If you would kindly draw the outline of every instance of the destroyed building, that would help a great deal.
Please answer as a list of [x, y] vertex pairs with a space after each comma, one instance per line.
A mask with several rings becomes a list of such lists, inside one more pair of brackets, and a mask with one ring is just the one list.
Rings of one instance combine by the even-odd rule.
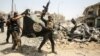
[[100, 2], [98, 3], [97, 3], [93, 5], [89, 6], [85, 9], [83, 13], [84, 17], [84, 23], [85, 23], [90, 27], [95, 27], [99, 29], [100, 29]]

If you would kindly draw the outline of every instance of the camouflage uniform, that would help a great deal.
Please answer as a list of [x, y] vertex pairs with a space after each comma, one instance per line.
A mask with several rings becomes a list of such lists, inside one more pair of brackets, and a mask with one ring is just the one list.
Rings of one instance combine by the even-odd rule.
[[[20, 26], [18, 22], [18, 19], [14, 19], [18, 16], [18, 13], [16, 12], [14, 12], [14, 17], [10, 19], [10, 21], [8, 27], [9, 25], [8, 30], [9, 31], [11, 32], [7, 32], [12, 35], [12, 39], [13, 43], [12, 49], [15, 49], [17, 45], [18, 47], [21, 46], [21, 41], [19, 35], [20, 31], [19, 27], [20, 29]], [[9, 35], [8, 38], [9, 40]]]
[[55, 52], [54, 46], [53, 33], [53, 29], [54, 25], [53, 24], [53, 20], [51, 16], [48, 16], [48, 20], [47, 21], [43, 19], [40, 19], [45, 23], [44, 32], [46, 34], [43, 35], [43, 39], [38, 49], [39, 52], [41, 52], [41, 49], [48, 39], [50, 40], [52, 49], [52, 52]]
[[11, 34], [12, 29], [11, 26], [11, 21], [10, 23], [11, 19], [10, 15], [9, 13], [6, 25], [7, 27], [7, 35], [6, 42], [8, 43], [9, 42], [9, 38]]

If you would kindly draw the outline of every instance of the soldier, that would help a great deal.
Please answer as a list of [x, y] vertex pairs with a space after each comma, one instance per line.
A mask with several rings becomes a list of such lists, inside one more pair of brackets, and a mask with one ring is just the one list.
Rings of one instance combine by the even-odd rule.
[[14, 12], [14, 14], [13, 18], [10, 19], [10, 23], [11, 27], [10, 25], [11, 29], [11, 32], [13, 44], [12, 48], [13, 50], [17, 47], [21, 46], [21, 41], [19, 36], [20, 30], [20, 25], [18, 21], [19, 17], [18, 18], [18, 13], [16, 12]]
[[11, 18], [9, 13], [6, 25], [7, 27], [7, 35], [6, 42], [9, 43], [9, 39], [11, 32], [12, 28], [11, 30], [11, 23], [10, 25], [11, 21], [10, 23]]
[[41, 52], [41, 49], [48, 39], [49, 39], [51, 43], [52, 51], [53, 53], [57, 53], [55, 51], [54, 45], [56, 44], [54, 44], [53, 35], [53, 29], [54, 25], [53, 24], [53, 20], [51, 16], [48, 16], [48, 20], [47, 21], [42, 18], [41, 19], [45, 24], [45, 28], [44, 26], [45, 30], [44, 29], [45, 33], [43, 37], [43, 39], [38, 49], [39, 52]]
[[41, 52], [41, 49], [48, 39], [49, 39], [51, 43], [52, 51], [53, 53], [57, 53], [55, 51], [54, 45], [56, 44], [54, 44], [53, 35], [53, 27], [54, 29], [53, 18], [50, 16], [48, 16], [48, 20], [46, 20], [43, 18], [45, 15], [47, 11], [48, 13], [48, 7], [50, 3], [50, 0], [49, 0], [46, 6], [43, 6], [44, 10], [42, 10], [42, 13], [40, 19], [45, 23], [45, 27], [43, 26], [44, 27], [43, 34], [43, 39], [38, 49], [38, 52]]
[[4, 32], [4, 24], [5, 22], [3, 17], [0, 17], [0, 24], [1, 32]]

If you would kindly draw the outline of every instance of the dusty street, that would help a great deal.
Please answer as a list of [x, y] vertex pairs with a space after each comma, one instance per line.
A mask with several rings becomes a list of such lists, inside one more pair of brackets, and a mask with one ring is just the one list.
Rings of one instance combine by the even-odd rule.
[[49, 40], [43, 48], [42, 47], [43, 52], [42, 53], [38, 53], [37, 51], [38, 45], [39, 47], [41, 40], [42, 42], [42, 37], [34, 38], [21, 37], [22, 43], [22, 50], [18, 51], [13, 51], [11, 50], [12, 44], [11, 37], [10, 39], [10, 43], [6, 44], [5, 42], [6, 38], [6, 29], [4, 33], [1, 33], [0, 31], [0, 56], [100, 56], [100, 44], [95, 43], [93, 42], [84, 44], [76, 43], [73, 42], [69, 43], [69, 42], [65, 44], [65, 43], [56, 42], [55, 48], [57, 53], [58, 54], [55, 54], [51, 53], [50, 41], [49, 43]]

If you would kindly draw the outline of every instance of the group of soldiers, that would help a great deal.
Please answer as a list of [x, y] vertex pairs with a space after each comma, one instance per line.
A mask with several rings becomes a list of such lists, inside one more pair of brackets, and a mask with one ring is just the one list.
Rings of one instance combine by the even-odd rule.
[[[4, 23], [6, 23], [7, 27], [7, 35], [6, 42], [9, 43], [9, 39], [10, 35], [12, 36], [12, 40], [13, 44], [12, 48], [13, 50], [17, 48], [15, 47], [20, 47], [21, 45], [21, 37], [23, 36], [27, 36], [27, 35], [32, 33], [36, 35], [38, 38], [38, 36], [42, 36], [43, 38], [43, 39], [38, 49], [38, 52], [42, 52], [41, 49], [48, 39], [50, 40], [51, 44], [52, 52], [55, 53], [56, 53], [55, 50], [55, 45], [53, 37], [54, 27], [54, 22], [52, 21], [54, 21], [52, 17], [53, 16], [48, 15], [48, 20], [45, 20], [44, 17], [48, 11], [48, 6], [49, 8], [50, 1], [49, 1], [46, 6], [43, 6], [44, 10], [43, 8], [40, 18], [40, 20], [44, 22], [45, 26], [39, 23], [38, 24], [42, 27], [42, 30], [39, 32], [35, 32], [33, 28], [33, 24], [36, 23], [38, 22], [36, 22], [32, 20], [28, 21], [31, 17], [30, 10], [31, 9], [27, 9], [21, 14], [20, 15], [16, 12], [13, 13], [13, 17], [10, 13], [8, 16], [8, 18], [6, 22], [5, 22], [3, 18], [0, 18], [0, 24], [1, 32], [4, 32]], [[75, 26], [71, 29], [70, 34], [67, 29], [66, 31], [67, 34], [70, 38], [71, 36], [73, 40], [74, 36], [75, 38], [74, 34], [75, 36], [74, 32], [77, 28], [78, 27], [76, 22], [73, 18], [71, 21], [74, 25]], [[19, 19], [22, 18], [23, 16], [23, 28], [20, 26]], [[20, 37], [20, 33], [22, 29], [22, 34]], [[83, 38], [83, 35], [77, 35], [79, 36]], [[88, 31], [85, 31], [85, 33], [88, 33]], [[90, 34], [86, 34], [89, 36], [90, 36]]]
[[[12, 36], [12, 40], [13, 44], [12, 48], [13, 50], [17, 48], [15, 47], [20, 47], [21, 45], [21, 38], [19, 37], [23, 36], [24, 36], [25, 33], [28, 34], [26, 30], [24, 29], [27, 28], [28, 25], [25, 26], [24, 24], [22, 29], [22, 27], [20, 27], [19, 19], [23, 17], [23, 20], [30, 18], [30, 9], [26, 9], [23, 13], [19, 15], [16, 11], [15, 13], [14, 11], [13, 16], [9, 14], [8, 17], [7, 21], [6, 22], [0, 19], [0, 27], [2, 30], [3, 33], [4, 31], [4, 23], [6, 23], [7, 27], [7, 35], [6, 42], [9, 43], [9, 39], [10, 35]], [[40, 35], [41, 37], [42, 35], [43, 39], [38, 49], [38, 52], [42, 52], [41, 49], [47, 40], [49, 39], [51, 43], [52, 52], [55, 53], [57, 53], [55, 51], [54, 44], [55, 46], [54, 42], [52, 34], [53, 36], [53, 27], [54, 27], [53, 23], [53, 19], [49, 14], [48, 19], [49, 20], [45, 20], [44, 17], [48, 11], [48, 7], [50, 3], [50, 1], [49, 1], [46, 6], [43, 6], [44, 10], [43, 8], [42, 13], [40, 19], [44, 22], [45, 26], [43, 26], [43, 25], [39, 23], [39, 26], [40, 24], [43, 28], [41, 32], [42, 33], [44, 34]], [[30, 33], [34, 30], [32, 29], [33, 27], [34, 26], [29, 26], [29, 30], [27, 29]], [[22, 30], [22, 35], [20, 36], [20, 30]], [[27, 25], [27, 22], [22, 22], [25, 24], [26, 23]], [[33, 20], [32, 22], [34, 22]], [[31, 23], [30, 21], [29, 23]]]

